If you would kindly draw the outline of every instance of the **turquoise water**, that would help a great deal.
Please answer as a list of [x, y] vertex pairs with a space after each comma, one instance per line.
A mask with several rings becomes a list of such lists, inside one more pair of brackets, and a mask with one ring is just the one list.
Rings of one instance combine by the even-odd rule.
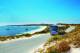
[[15, 36], [16, 34], [20, 34], [24, 32], [26, 32], [40, 28], [40, 26], [0, 26], [0, 36], [10, 36], [8, 35], [12, 36]]

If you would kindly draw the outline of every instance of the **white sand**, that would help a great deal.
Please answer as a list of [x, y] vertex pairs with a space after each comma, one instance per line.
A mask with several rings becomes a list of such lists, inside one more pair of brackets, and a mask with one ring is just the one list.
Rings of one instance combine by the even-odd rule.
[[64, 31], [67, 32], [67, 33], [72, 31], [77, 27], [73, 26], [71, 26]]
[[23, 39], [16, 41], [12, 41], [11, 43], [11, 41], [4, 44], [5, 43], [0, 44], [0, 53], [33, 53], [33, 51], [36, 51], [34, 50], [38, 48], [42, 46], [41, 45], [45, 43], [50, 36], [51, 38], [50, 34], [40, 34], [36, 36], [36, 37], [28, 39], [23, 40]]
[[80, 48], [71, 48], [69, 53], [80, 53]]
[[33, 34], [33, 33], [42, 31], [46, 28], [48, 27], [46, 26], [42, 26], [38, 29], [27, 32], [22, 33], [24, 34], [29, 33], [29, 34]]

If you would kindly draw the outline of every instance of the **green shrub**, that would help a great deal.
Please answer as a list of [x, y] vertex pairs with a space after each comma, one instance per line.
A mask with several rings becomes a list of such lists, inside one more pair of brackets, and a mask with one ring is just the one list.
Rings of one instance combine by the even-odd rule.
[[57, 40], [61, 40], [62, 38], [63, 37], [59, 35], [56, 35], [52, 36], [52, 37], [48, 39], [48, 42], [56, 41]]

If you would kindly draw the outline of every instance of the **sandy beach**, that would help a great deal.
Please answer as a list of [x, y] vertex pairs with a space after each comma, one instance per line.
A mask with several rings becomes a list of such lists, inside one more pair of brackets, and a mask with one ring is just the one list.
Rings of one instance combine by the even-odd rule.
[[40, 28], [38, 29], [27, 32], [22, 33], [24, 34], [29, 33], [29, 34], [33, 34], [33, 33], [42, 31], [46, 28], [48, 27], [46, 26], [40, 26]]
[[[11, 42], [21, 40], [29, 39], [34, 38], [41, 35], [42, 34], [38, 34], [34, 35], [30, 37], [24, 37], [16, 39], [10, 39], [12, 40], [7, 39], [6, 41], [0, 41], [0, 44], [3, 43]], [[47, 26], [42, 26], [38, 29], [27, 32], [22, 33], [24, 34], [28, 34], [26, 33], [32, 34], [36, 32], [39, 32], [44, 30]], [[21, 34], [17, 34], [15, 35], [19, 35]]]
[[32, 53], [43, 44], [46, 42], [49, 37], [51, 37], [51, 35], [49, 34], [40, 34], [40, 35], [33, 38], [27, 39], [23, 39], [16, 41], [10, 41], [4, 44], [5, 43], [1, 43], [0, 46], [0, 53]]
[[[0, 41], [0, 53], [32, 53], [37, 49], [41, 47], [42, 47], [42, 45], [46, 42], [49, 37], [51, 37], [50, 33], [47, 33], [43, 34], [36, 34], [30, 37], [23, 37], [21, 38], [8, 40], [4, 41]], [[28, 32], [29, 33], [31, 34], [37, 32], [43, 31], [46, 27], [45, 25], [44, 27], [40, 27], [39, 29]], [[25, 33], [27, 33], [26, 31]]]

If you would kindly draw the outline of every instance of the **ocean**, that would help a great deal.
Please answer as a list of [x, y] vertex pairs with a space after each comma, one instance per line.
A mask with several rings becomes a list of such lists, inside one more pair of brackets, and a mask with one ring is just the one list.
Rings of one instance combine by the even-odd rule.
[[7, 25], [9, 26], [0, 26], [0, 36], [15, 36], [17, 34], [21, 34], [25, 32], [26, 32], [40, 28], [40, 26], [23, 26], [25, 25], [19, 26], [13, 26], [15, 25], [11, 26]]

